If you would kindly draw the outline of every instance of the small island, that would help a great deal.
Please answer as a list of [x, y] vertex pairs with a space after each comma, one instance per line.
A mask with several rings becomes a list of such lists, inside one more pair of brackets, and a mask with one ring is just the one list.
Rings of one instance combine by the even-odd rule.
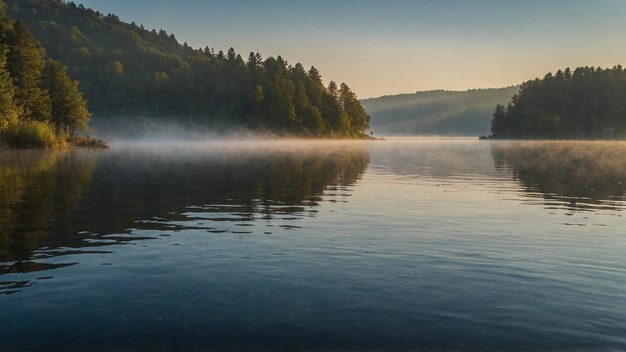
[[507, 106], [497, 105], [493, 117], [491, 129], [492, 134], [487, 138], [502, 139], [621, 139], [626, 137], [626, 72], [621, 65], [608, 69], [589, 67], [580, 67], [572, 71], [568, 68], [564, 70], [559, 70], [555, 74], [549, 73], [542, 79], [531, 80], [524, 83], [517, 94], [513, 96]]

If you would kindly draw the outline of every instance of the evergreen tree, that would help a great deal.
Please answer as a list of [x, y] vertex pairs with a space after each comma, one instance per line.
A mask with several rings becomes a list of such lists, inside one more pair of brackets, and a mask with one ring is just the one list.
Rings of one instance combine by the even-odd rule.
[[0, 131], [8, 126], [9, 124], [14, 123], [18, 120], [18, 108], [14, 101], [15, 89], [11, 78], [8, 71], [6, 69], [6, 49], [4, 46], [0, 46]]
[[522, 84], [518, 94], [513, 96], [506, 109], [499, 105], [494, 112], [492, 123], [492, 137], [500, 138], [594, 138], [626, 136], [626, 72], [620, 65], [609, 69], [586, 67], [579, 67], [572, 72], [569, 68], [545, 75], [543, 79], [530, 80]]
[[498, 133], [505, 133], [501, 131], [503, 131], [506, 125], [506, 120], [505, 122], [506, 115], [506, 111], [504, 106], [500, 104], [497, 104], [493, 116], [491, 128], [492, 134], [494, 136]]
[[253, 70], [257, 69], [260, 63], [260, 62], [257, 61], [257, 58], [254, 52], [250, 52], [248, 59], [246, 63], [247, 67], [252, 70]]
[[335, 99], [339, 99], [339, 94], [337, 85], [334, 81], [330, 81], [328, 86], [328, 90], [329, 94], [335, 98]]
[[53, 121], [60, 131], [80, 130], [84, 125], [86, 108], [80, 113], [67, 113], [68, 102], [80, 102], [67, 80], [67, 75], [78, 81], [95, 115], [102, 117], [125, 116], [167, 117], [208, 125], [258, 128], [281, 134], [313, 136], [361, 137], [367, 127], [369, 118], [354, 93], [347, 89], [341, 105], [339, 87], [333, 82], [325, 88], [319, 71], [313, 67], [306, 71], [301, 64], [291, 65], [280, 56], [263, 60], [259, 53], [250, 53], [245, 61], [233, 48], [215, 53], [209, 48], [195, 49], [185, 43], [180, 44], [174, 36], [162, 30], [147, 30], [141, 25], [121, 22], [116, 15], [107, 15], [63, 1], [35, 0], [6, 0], [10, 15], [24, 22], [41, 42], [50, 58], [68, 66], [66, 75], [56, 64], [48, 63], [45, 70], [45, 81], [40, 81], [45, 60], [43, 51], [22, 23], [18, 23], [1, 42], [7, 44], [8, 70], [14, 82], [16, 103], [24, 109], [24, 118]]
[[231, 47], [231, 48], [228, 49], [226, 56], [226, 60], [230, 63], [234, 64], [236, 60], [236, 54], [235, 49]]
[[341, 136], [344, 134], [344, 125], [347, 125], [347, 116], [340, 105], [338, 88], [335, 82], [331, 81], [321, 98], [321, 110], [322, 114], [328, 123], [328, 128], [332, 135]]
[[42, 79], [43, 87], [50, 93], [51, 101], [52, 121], [55, 125], [58, 133], [65, 133], [74, 136], [76, 132], [87, 132], [90, 115], [86, 102], [78, 88], [78, 82], [71, 80], [67, 74], [67, 69], [56, 60], [47, 59]]
[[[85, 102], [78, 88], [78, 83], [69, 79], [66, 69], [60, 63], [46, 58], [43, 51], [27, 28], [21, 23], [13, 23], [4, 16], [0, 5], [0, 135], [2, 143], [13, 147], [40, 148], [53, 147], [65, 135], [73, 136], [76, 131], [86, 131], [90, 115]], [[56, 134], [52, 124], [57, 126]]]
[[50, 99], [46, 92], [39, 87], [41, 80], [41, 76], [44, 65], [44, 57], [43, 50], [38, 46], [37, 42], [25, 25], [20, 22], [15, 22], [13, 29], [7, 36], [8, 51], [7, 60], [7, 66], [16, 88], [15, 98], [16, 102], [22, 111], [23, 118], [44, 121], [48, 121], [51, 116], [51, 112]]
[[369, 116], [358, 100], [355, 93], [351, 91], [347, 84], [343, 83], [340, 86], [339, 96], [340, 104], [346, 113], [347, 118], [344, 124], [344, 129], [347, 130], [350, 135], [357, 136], [368, 128], [369, 128], [370, 117]]

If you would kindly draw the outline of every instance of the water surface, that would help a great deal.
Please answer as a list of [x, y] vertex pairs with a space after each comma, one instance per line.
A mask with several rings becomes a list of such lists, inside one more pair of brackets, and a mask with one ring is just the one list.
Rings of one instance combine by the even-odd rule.
[[625, 222], [626, 142], [489, 142], [461, 139], [405, 139], [371, 142], [236, 142], [115, 144], [108, 151], [0, 152], [0, 350], [205, 350], [209, 349], [392, 350], [593, 350], [626, 349], [626, 249]]

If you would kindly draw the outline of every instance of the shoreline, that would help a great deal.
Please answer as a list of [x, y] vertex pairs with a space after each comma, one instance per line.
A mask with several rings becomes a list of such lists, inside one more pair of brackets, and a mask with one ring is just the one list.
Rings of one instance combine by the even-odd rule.
[[84, 149], [109, 149], [110, 147], [104, 140], [85, 137], [81, 137], [68, 141], [57, 142], [53, 145], [49, 147], [14, 147], [10, 146], [5, 143], [0, 141], [0, 151], [32, 150], [42, 150], [40, 151], [48, 150], [52, 151], [57, 150]]
[[569, 141], [590, 142], [594, 141], [607, 142], [611, 141], [616, 142], [622, 142], [626, 141], [626, 138], [530, 138], [532, 137], [524, 138], [496, 138], [484, 136], [480, 136], [477, 140], [484, 141], [544, 141]]

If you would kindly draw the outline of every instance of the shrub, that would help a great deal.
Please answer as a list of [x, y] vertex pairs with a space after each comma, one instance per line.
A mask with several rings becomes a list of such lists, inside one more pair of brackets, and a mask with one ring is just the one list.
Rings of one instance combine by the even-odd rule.
[[23, 120], [11, 124], [0, 133], [0, 140], [10, 147], [15, 148], [49, 148], [54, 146], [58, 143], [54, 127], [49, 123], [31, 120]]
[[96, 139], [88, 137], [73, 137], [68, 140], [68, 141], [73, 144], [73, 145], [78, 147], [95, 148], [104, 149], [109, 148], [107, 144], [101, 139]]

